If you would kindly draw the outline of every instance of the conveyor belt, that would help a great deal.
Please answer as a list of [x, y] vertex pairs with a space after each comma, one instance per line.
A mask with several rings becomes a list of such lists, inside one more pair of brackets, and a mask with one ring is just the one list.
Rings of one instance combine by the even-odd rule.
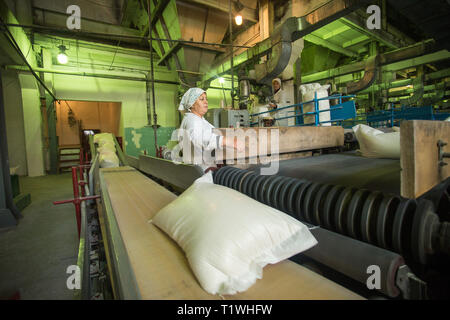
[[[128, 294], [118, 294], [125, 298], [130, 297], [146, 299], [220, 299], [220, 297], [211, 295], [202, 289], [195, 277], [181, 248], [162, 231], [148, 221], [163, 207], [177, 197], [142, 174], [130, 167], [119, 167], [121, 168], [100, 169], [101, 192], [104, 203], [105, 215], [108, 225], [115, 225], [116, 229], [108, 231], [112, 240], [111, 255], [119, 272], [115, 272], [121, 285], [116, 287]], [[274, 265], [269, 265], [264, 268], [263, 278], [245, 292], [230, 296], [225, 296], [226, 299], [244, 299], [248, 300], [263, 299], [361, 299], [360, 296], [292, 261], [286, 260]]]
[[[400, 164], [399, 160], [391, 159], [371, 159], [356, 155], [353, 151], [348, 153], [332, 154], [303, 158], [298, 158], [280, 161], [277, 175], [309, 180], [319, 183], [348, 186], [375, 191], [380, 191], [400, 195]], [[259, 172], [260, 166], [255, 166], [248, 170]]]

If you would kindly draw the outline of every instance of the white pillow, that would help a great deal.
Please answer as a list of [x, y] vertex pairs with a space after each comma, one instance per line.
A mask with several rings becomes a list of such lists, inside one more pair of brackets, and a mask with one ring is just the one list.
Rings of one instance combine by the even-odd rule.
[[400, 159], [400, 132], [385, 133], [379, 130], [378, 130], [366, 125], [360, 124], [352, 128], [355, 134], [359, 144], [362, 156], [370, 158], [385, 158]]
[[212, 183], [211, 171], [197, 180], [175, 200], [160, 210], [153, 218], [152, 222], [160, 228], [179, 244], [184, 251], [192, 269], [202, 287], [211, 294], [233, 294], [244, 291], [254, 284], [257, 279], [262, 279], [262, 268], [269, 263], [274, 264], [279, 262], [314, 246], [317, 242], [306, 226], [297, 220], [282, 212], [258, 202], [247, 196], [232, 189]]

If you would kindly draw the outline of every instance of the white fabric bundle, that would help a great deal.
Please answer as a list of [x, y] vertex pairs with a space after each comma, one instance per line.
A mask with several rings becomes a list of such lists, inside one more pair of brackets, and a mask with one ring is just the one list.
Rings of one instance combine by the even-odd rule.
[[99, 153], [106, 152], [116, 152], [115, 144], [111, 144], [109, 141], [108, 143], [104, 143], [103, 145], [98, 147], [97, 150]]
[[105, 168], [118, 167], [120, 163], [118, 158], [116, 154], [116, 149], [112, 134], [110, 133], [102, 133], [94, 135], [94, 142], [99, 146], [97, 150], [99, 154], [99, 163], [100, 167]]
[[400, 132], [398, 131], [386, 133], [363, 124], [359, 124], [352, 128], [355, 134], [359, 144], [362, 156], [370, 158], [385, 158], [400, 159]]
[[177, 242], [184, 251], [192, 269], [202, 287], [211, 294], [233, 294], [246, 290], [262, 277], [263, 267], [268, 264], [275, 264], [313, 246], [318, 243], [306, 226], [297, 220], [282, 212], [261, 203], [232, 189], [213, 183], [211, 172], [198, 179], [176, 199], [158, 212], [151, 221]]
[[106, 151], [104, 152], [99, 153], [99, 164], [101, 168], [106, 168], [119, 167], [119, 160], [115, 152]]
[[96, 143], [99, 145], [101, 145], [107, 142], [111, 142], [114, 143], [114, 141], [111, 133], [98, 133], [100, 134], [95, 134], [93, 139], [94, 143]]
[[[301, 85], [300, 88], [302, 95], [302, 101], [309, 101], [315, 99], [315, 92], [317, 92], [317, 99], [324, 98], [328, 96], [328, 89], [331, 85], [323, 85], [323, 86], [318, 83], [313, 83], [311, 84]], [[330, 111], [319, 112], [319, 122], [330, 121], [331, 119]], [[315, 110], [314, 102], [303, 104], [303, 113], [310, 112], [314, 112]], [[323, 110], [330, 109], [329, 100], [320, 100], [318, 103], [318, 109]], [[304, 118], [304, 124], [315, 123], [315, 115], [305, 115]], [[327, 122], [320, 125], [324, 126], [331, 126], [331, 122]]]

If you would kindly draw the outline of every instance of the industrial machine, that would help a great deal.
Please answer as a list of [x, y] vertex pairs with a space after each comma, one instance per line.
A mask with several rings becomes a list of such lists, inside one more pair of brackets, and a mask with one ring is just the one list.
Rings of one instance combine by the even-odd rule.
[[250, 125], [249, 120], [249, 114], [248, 110], [237, 110], [231, 109], [233, 110], [223, 109], [211, 109], [206, 113], [205, 117], [212, 125], [218, 128], [243, 127], [247, 127]]
[[[313, 248], [291, 258], [288, 264], [283, 263], [263, 271], [279, 275], [262, 279], [256, 294], [244, 293], [228, 298], [275, 299], [274, 293], [264, 289], [274, 279], [279, 279], [277, 298], [290, 299], [357, 299], [361, 298], [392, 299], [440, 299], [449, 297], [450, 279], [446, 271], [450, 265], [450, 177], [437, 162], [429, 163], [440, 172], [439, 181], [418, 196], [406, 197], [404, 184], [409, 167], [405, 167], [406, 155], [399, 159], [371, 159], [356, 155], [354, 151], [338, 152], [345, 142], [345, 131], [340, 126], [281, 128], [280, 133], [278, 168], [276, 174], [264, 175], [261, 170], [273, 164], [262, 161], [244, 164], [230, 164], [230, 155], [225, 156], [223, 165], [213, 169], [214, 182], [245, 194], [254, 199], [288, 214], [309, 226], [318, 243]], [[197, 283], [182, 252], [167, 236], [146, 221], [205, 173], [199, 166], [175, 163], [169, 160], [142, 155], [138, 158], [125, 156], [120, 151], [121, 167], [100, 169], [96, 157], [85, 180], [91, 182], [86, 194], [99, 194], [102, 198], [95, 201], [104, 248], [100, 265], [107, 265], [114, 298], [153, 299], [177, 298], [182, 299], [211, 299]], [[428, 126], [425, 131], [432, 139], [445, 138], [449, 125], [441, 122], [413, 121], [412, 125], [420, 136], [420, 126]], [[92, 229], [92, 208], [85, 207], [83, 215], [85, 222], [81, 232], [82, 236]], [[328, 293], [305, 291], [309, 284], [304, 272]], [[423, 139], [418, 139], [409, 147], [403, 148], [406, 154], [410, 153], [406, 148], [416, 149]], [[157, 274], [162, 273], [171, 281], [162, 285]], [[89, 260], [88, 249], [80, 247], [80, 255]], [[411, 123], [407, 120], [400, 129], [407, 134]], [[373, 283], [369, 282], [373, 271], [380, 277]], [[411, 182], [419, 190], [421, 181]], [[181, 283], [185, 283], [194, 290], [187, 290]], [[92, 245], [85, 239], [84, 246]], [[300, 281], [308, 284], [294, 285]], [[277, 127], [263, 130], [279, 130]], [[422, 170], [428, 165], [422, 162]]]

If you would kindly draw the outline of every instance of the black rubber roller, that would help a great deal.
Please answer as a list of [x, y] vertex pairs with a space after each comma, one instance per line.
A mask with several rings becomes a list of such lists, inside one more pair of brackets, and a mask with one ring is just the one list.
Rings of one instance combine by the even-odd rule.
[[311, 232], [319, 243], [310, 249], [302, 253], [310, 258], [327, 266], [365, 285], [370, 275], [367, 269], [371, 266], [376, 266], [380, 268], [381, 284], [380, 291], [388, 296], [393, 298], [398, 296], [400, 292], [396, 285], [396, 276], [398, 268], [405, 264], [403, 258], [398, 254], [355, 239], [350, 238], [319, 227], [320, 228], [312, 228]]
[[418, 201], [411, 199], [404, 199], [397, 196], [357, 188], [323, 184], [295, 178], [272, 175], [272, 176], [259, 175], [251, 171], [230, 167], [223, 167], [214, 174], [214, 182], [239, 191], [262, 203], [273, 207], [290, 215], [303, 222], [321, 226], [327, 229], [400, 254], [406, 258], [411, 258], [422, 264], [426, 264], [430, 255], [436, 252], [450, 252], [445, 246], [448, 242], [449, 234], [447, 222], [441, 220], [446, 215], [441, 212], [438, 217], [435, 213], [437, 204], [442, 208], [447, 207], [448, 187], [447, 181], [439, 186], [439, 190], [425, 194], [431, 201], [419, 200], [420, 206], [417, 206]]

